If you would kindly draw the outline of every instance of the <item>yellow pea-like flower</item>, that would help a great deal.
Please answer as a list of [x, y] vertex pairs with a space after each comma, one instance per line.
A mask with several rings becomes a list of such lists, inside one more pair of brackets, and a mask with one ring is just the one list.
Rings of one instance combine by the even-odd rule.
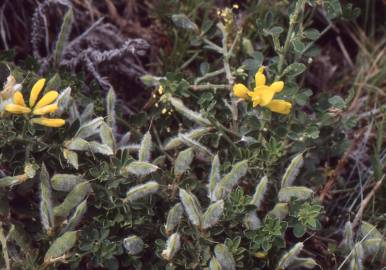
[[26, 107], [26, 106], [23, 95], [22, 94], [20, 91], [18, 91], [14, 93], [13, 98], [13, 102], [14, 104]]
[[273, 83], [272, 82], [271, 86], [270, 86], [275, 93], [282, 91], [284, 87], [284, 82], [282, 81], [278, 81]]
[[251, 96], [252, 100], [257, 99], [258, 96], [260, 98], [259, 105], [264, 106], [270, 103], [273, 98], [274, 94], [275, 94], [274, 90], [269, 87], [269, 86], [264, 85], [262, 86], [257, 86], [252, 93], [248, 94]]
[[274, 112], [282, 114], [286, 114], [285, 115], [290, 113], [292, 106], [292, 104], [291, 103], [284, 100], [274, 99], [266, 106], [267, 108]]
[[58, 109], [58, 105], [56, 104], [51, 104], [40, 108], [36, 108], [33, 110], [33, 114], [38, 115], [42, 115], [54, 112]]
[[35, 104], [37, 100], [39, 95], [43, 88], [46, 80], [43, 78], [44, 79], [39, 79], [34, 85], [32, 88], [30, 95], [29, 102], [29, 106], [32, 108]]
[[59, 119], [51, 118], [53, 119], [47, 118], [42, 117], [40, 118], [34, 118], [31, 120], [33, 124], [37, 124], [49, 127], [60, 127], [64, 125], [65, 124], [65, 120], [63, 119]]
[[31, 109], [25, 106], [20, 105], [16, 104], [8, 104], [5, 106], [5, 110], [12, 113], [17, 114], [27, 114], [31, 112]]
[[260, 67], [258, 71], [255, 75], [255, 83], [256, 87], [259, 86], [264, 86], [266, 83], [266, 77], [263, 73], [265, 68], [264, 66], [262, 67]]
[[50, 104], [55, 101], [58, 96], [59, 95], [57, 91], [49, 91], [38, 101], [35, 107], [35, 109], [39, 109], [45, 106]]
[[233, 94], [237, 97], [244, 99], [246, 99], [248, 98], [248, 94], [249, 90], [248, 89], [245, 85], [241, 84], [235, 84], [233, 87]]

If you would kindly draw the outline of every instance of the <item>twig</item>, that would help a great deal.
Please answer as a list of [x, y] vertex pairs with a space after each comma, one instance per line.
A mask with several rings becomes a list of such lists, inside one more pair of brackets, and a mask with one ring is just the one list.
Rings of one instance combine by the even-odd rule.
[[3, 225], [2, 221], [1, 223], [0, 221], [0, 241], [2, 246], [2, 250], [5, 263], [6, 269], [9, 270], [11, 269], [10, 262], [10, 260], [8, 252], [7, 244], [7, 240], [4, 234]]
[[212, 84], [208, 83], [207, 84], [197, 85], [191, 85], [188, 87], [192, 90], [197, 91], [213, 89], [229, 89], [229, 85], [219, 84], [221, 85], [216, 84]]
[[380, 188], [383, 181], [385, 177], [385, 175], [383, 175], [383, 177], [378, 181], [376, 183], [371, 191], [365, 198], [361, 203], [360, 207], [353, 221], [352, 226], [354, 229], [358, 224], [361, 219], [362, 219], [363, 213], [368, 204], [371, 199], [375, 194], [378, 189]]
[[220, 69], [212, 72], [210, 72], [201, 77], [197, 78], [194, 82], [195, 85], [202, 81], [207, 79], [221, 74], [225, 72], [225, 69], [223, 68]]
[[278, 70], [275, 80], [281, 79], [280, 78], [281, 74], [283, 70], [283, 66], [284, 64], [285, 58], [289, 49], [294, 29], [298, 19], [300, 13], [303, 9], [305, 2], [304, 0], [301, 0], [297, 1], [296, 6], [294, 12], [290, 16], [289, 23], [289, 27], [284, 45], [280, 55], [279, 54]]

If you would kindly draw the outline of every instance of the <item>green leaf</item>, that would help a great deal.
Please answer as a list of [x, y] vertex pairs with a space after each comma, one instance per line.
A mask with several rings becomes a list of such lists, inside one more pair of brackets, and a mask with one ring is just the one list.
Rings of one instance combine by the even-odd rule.
[[197, 32], [198, 30], [198, 29], [197, 25], [193, 22], [184, 14], [175, 14], [173, 15], [172, 16], [172, 20], [174, 24], [178, 27], [183, 29], [190, 30]]
[[304, 32], [305, 39], [306, 38], [307, 38], [311, 40], [317, 40], [319, 38], [320, 34], [320, 32], [316, 29], [309, 29]]
[[327, 18], [331, 20], [332, 19], [336, 18], [342, 14], [342, 8], [339, 0], [325, 0], [324, 3], [324, 10], [325, 8]]
[[123, 243], [124, 247], [128, 253], [128, 254], [133, 255], [139, 254], [143, 249], [144, 245], [144, 243], [142, 239], [136, 235], [130, 235], [123, 240]]
[[284, 71], [283, 70], [283, 75], [292, 76], [290, 77], [295, 77], [299, 75], [305, 71], [306, 70], [306, 66], [304, 64], [300, 63], [294, 63], [286, 67]]
[[336, 108], [340, 109], [344, 109], [346, 106], [346, 104], [343, 98], [337, 95], [336, 95], [332, 97], [328, 100], [331, 105]]
[[305, 228], [302, 224], [298, 223], [296, 223], [293, 229], [293, 231], [294, 235], [298, 238], [302, 237], [305, 233]]
[[297, 53], [301, 53], [303, 52], [305, 48], [305, 44], [301, 41], [297, 39], [296, 39], [291, 42], [294, 50]]

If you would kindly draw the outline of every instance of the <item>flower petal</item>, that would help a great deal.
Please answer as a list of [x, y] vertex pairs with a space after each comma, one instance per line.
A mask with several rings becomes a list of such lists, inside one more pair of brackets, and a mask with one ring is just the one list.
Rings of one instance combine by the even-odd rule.
[[258, 71], [255, 75], [255, 83], [256, 87], [265, 85], [266, 83], [266, 77], [263, 73], [265, 68], [263, 65], [262, 67], [260, 67]]
[[[254, 94], [252, 95], [259, 96], [260, 98], [260, 105], [263, 106], [264, 106], [270, 103], [275, 93], [269, 86], [265, 86], [259, 86], [254, 89]], [[253, 96], [252, 99], [254, 98]]]
[[43, 107], [49, 104], [50, 104], [55, 101], [58, 96], [59, 95], [57, 91], [49, 91], [38, 101], [35, 107], [35, 109], [38, 109]]
[[27, 114], [31, 112], [31, 109], [27, 107], [15, 104], [8, 104], [5, 106], [5, 110], [11, 113], [18, 114]]
[[64, 125], [65, 124], [65, 120], [61, 119], [53, 119], [41, 117], [42, 118], [34, 118], [31, 120], [33, 124], [37, 124], [49, 127], [60, 127]]
[[55, 112], [58, 108], [58, 105], [56, 104], [51, 104], [46, 106], [45, 106], [41, 108], [36, 108], [33, 110], [33, 114], [38, 115], [43, 115], [49, 113]]
[[275, 93], [282, 91], [284, 87], [284, 82], [282, 81], [278, 81], [273, 83], [272, 83], [270, 87], [275, 91]]
[[18, 91], [14, 93], [13, 98], [13, 102], [14, 104], [26, 107], [26, 106], [22, 93], [19, 91]]
[[292, 104], [291, 103], [284, 100], [274, 99], [267, 105], [265, 106], [269, 109], [274, 112], [282, 114], [289, 114], [291, 110], [292, 106]]
[[244, 99], [246, 99], [248, 98], [248, 94], [249, 90], [248, 89], [245, 85], [241, 84], [235, 84], [233, 87], [233, 94], [237, 97]]
[[46, 79], [41, 79], [37, 81], [32, 88], [30, 95], [29, 102], [30, 107], [32, 108], [35, 104], [37, 99], [45, 84]]

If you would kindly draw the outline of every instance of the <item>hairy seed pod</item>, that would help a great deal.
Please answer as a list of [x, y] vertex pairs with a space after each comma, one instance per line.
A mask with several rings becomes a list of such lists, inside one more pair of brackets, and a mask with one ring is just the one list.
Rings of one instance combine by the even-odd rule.
[[94, 113], [94, 105], [93, 103], [89, 103], [84, 109], [81, 114], [79, 118], [80, 123], [84, 123], [88, 121], [93, 117]]
[[132, 202], [139, 199], [149, 195], [152, 194], [156, 193], [159, 189], [159, 185], [157, 182], [153, 181], [152, 181], [147, 182], [147, 183], [139, 185], [133, 187], [127, 192], [126, 197], [124, 200], [126, 202]]
[[73, 230], [76, 228], [82, 219], [84, 215], [87, 210], [87, 199], [86, 199], [80, 203], [76, 208], [74, 212], [69, 219], [67, 224], [64, 228], [61, 233], [62, 233]]
[[149, 162], [151, 157], [152, 143], [152, 138], [149, 131], [144, 135], [144, 136], [141, 142], [140, 147], [138, 153], [138, 160], [141, 161], [145, 162]]
[[122, 169], [123, 173], [129, 173], [138, 176], [143, 176], [148, 175], [154, 172], [159, 169], [158, 167], [150, 163], [141, 161], [134, 161]]
[[170, 235], [179, 223], [182, 217], [183, 211], [183, 207], [181, 203], [177, 203], [169, 210], [167, 218], [167, 221], [165, 225], [165, 230], [167, 235]]
[[30, 255], [32, 251], [32, 241], [29, 234], [25, 231], [21, 225], [17, 224], [12, 224], [7, 236], [8, 240], [13, 241], [19, 246], [22, 252], [26, 255]]
[[291, 161], [290, 165], [287, 168], [282, 178], [281, 184], [281, 188], [283, 188], [288, 187], [292, 185], [295, 179], [298, 174], [300, 169], [303, 165], [304, 161], [303, 160], [303, 156], [301, 152], [300, 154], [296, 155]]
[[218, 154], [216, 154], [213, 159], [211, 167], [211, 170], [208, 179], [208, 196], [211, 201], [215, 201], [216, 200], [215, 196], [213, 196], [214, 191], [216, 186], [220, 180], [220, 162]]
[[345, 223], [344, 230], [344, 234], [342, 242], [342, 246], [347, 250], [351, 250], [354, 246], [353, 230], [352, 225], [350, 221], [348, 221]]
[[55, 190], [60, 191], [68, 192], [73, 189], [74, 185], [75, 186], [82, 181], [83, 181], [82, 177], [78, 175], [68, 174], [55, 174], [51, 179], [52, 188]]
[[291, 186], [289, 187], [281, 188], [279, 192], [278, 197], [280, 202], [289, 202], [292, 197], [293, 197], [300, 200], [305, 200], [311, 197], [313, 193], [313, 190], [303, 186]]
[[52, 114], [55, 116], [61, 116], [68, 107], [69, 104], [71, 99], [71, 89], [72, 88], [68, 87], [61, 92], [56, 100], [56, 104], [58, 104], [59, 109], [55, 112]]
[[24, 168], [24, 172], [25, 174], [29, 179], [34, 177], [36, 174], [36, 169], [35, 165], [34, 165], [30, 163], [26, 163]]
[[51, 233], [52, 230], [54, 226], [54, 219], [52, 202], [51, 193], [52, 193], [51, 188], [49, 176], [45, 166], [43, 162], [40, 175], [40, 210], [41, 222], [44, 229], [45, 229], [47, 233]]
[[118, 148], [124, 147], [129, 144], [129, 143], [131, 136], [131, 132], [126, 132], [121, 138], [118, 143]]
[[79, 138], [85, 139], [93, 135], [97, 134], [100, 126], [103, 122], [103, 117], [98, 117], [81, 125], [74, 137]]
[[208, 229], [212, 227], [216, 224], [217, 224], [223, 213], [224, 209], [224, 201], [222, 200], [220, 200], [216, 202], [211, 204], [208, 208], [203, 215], [202, 219], [202, 223], [201, 228], [204, 229]]
[[302, 242], [299, 242], [286, 253], [282, 256], [276, 268], [277, 270], [282, 269], [286, 269], [297, 257], [303, 248], [303, 246], [304, 246]]
[[197, 150], [207, 154], [210, 156], [212, 156], [213, 155], [211, 151], [206, 147], [197, 141], [186, 136], [182, 134], [177, 135], [179, 136], [183, 143]]
[[130, 235], [123, 240], [123, 245], [126, 250], [129, 253], [127, 254], [134, 255], [138, 254], [143, 251], [144, 244], [143, 240], [139, 237], [135, 235]]
[[313, 269], [317, 266], [319, 266], [320, 269], [322, 269], [316, 262], [314, 259], [310, 258], [298, 258], [300, 257], [296, 258], [292, 264], [291, 263], [290, 269], [300, 269], [304, 268], [309, 269]]
[[216, 258], [217, 257], [212, 257], [209, 263], [209, 270], [222, 270], [222, 268], [220, 264]]
[[65, 147], [70, 150], [79, 151], [88, 151], [89, 149], [89, 143], [85, 140], [81, 138], [77, 137], [65, 142]]
[[233, 188], [238, 182], [240, 178], [244, 176], [247, 172], [248, 168], [248, 164], [247, 160], [245, 160], [237, 163], [232, 167], [231, 171], [227, 174], [221, 179], [219, 184], [221, 184], [227, 191], [231, 191]]
[[288, 215], [289, 211], [288, 203], [276, 203], [274, 207], [268, 214], [268, 215], [273, 216], [281, 220], [285, 218]]
[[364, 255], [364, 251], [361, 242], [359, 242], [355, 244], [353, 251], [351, 254], [351, 258], [349, 268], [351, 270], [364, 270], [364, 265], [363, 265], [365, 257]]
[[113, 133], [117, 132], [116, 131], [116, 114], [115, 110], [116, 104], [117, 97], [116, 99], [116, 94], [113, 88], [111, 87], [108, 92], [106, 96], [106, 107], [107, 117], [106, 121], [108, 125], [112, 128]]
[[168, 239], [166, 245], [166, 250], [165, 248], [162, 252], [162, 256], [165, 260], [169, 261], [172, 260], [175, 255], [179, 250], [181, 245], [180, 241], [180, 237], [179, 233], [173, 233]]
[[201, 222], [201, 215], [202, 217], [201, 207], [197, 199], [194, 195], [189, 192], [185, 191], [184, 189], [180, 188], [179, 195], [181, 201], [183, 205], [189, 219], [192, 224], [196, 226], [200, 226]]
[[75, 207], [83, 201], [87, 194], [91, 191], [91, 187], [90, 183], [85, 181], [78, 184], [77, 184], [65, 198], [63, 202], [59, 205], [54, 208], [54, 212], [55, 216], [67, 217], [73, 208]]
[[0, 188], [8, 187], [12, 187], [16, 185], [20, 184], [26, 181], [29, 178], [24, 174], [20, 175], [14, 176], [8, 176], [1, 178], [0, 179]]
[[221, 269], [224, 270], [235, 270], [236, 268], [236, 264], [233, 255], [229, 250], [227, 246], [223, 244], [217, 244], [214, 249], [214, 251], [216, 258], [221, 266]]
[[251, 230], [256, 230], [261, 227], [261, 222], [257, 215], [255, 211], [251, 211], [247, 213], [246, 214], [243, 220], [243, 225], [244, 225], [246, 229]]
[[374, 255], [378, 254], [382, 257], [385, 258], [386, 250], [386, 240], [385, 242], [383, 238], [373, 238], [365, 240], [362, 243], [364, 254], [365, 257], [372, 256], [376, 256]]
[[174, 168], [174, 175], [177, 177], [179, 177], [185, 173], [189, 168], [194, 156], [194, 153], [192, 148], [188, 148], [188, 149], [181, 151], [178, 155], [175, 161]]
[[116, 147], [115, 142], [115, 140], [112, 129], [109, 125], [104, 122], [103, 122], [100, 127], [100, 137], [103, 144], [106, 145], [115, 152]]
[[92, 141], [88, 143], [89, 145], [89, 150], [93, 153], [97, 153], [109, 156], [114, 154], [113, 149], [108, 146], [109, 145], [98, 143], [100, 142]]
[[247, 160], [246, 160], [238, 162], [234, 165], [229, 173], [224, 176], [216, 186], [212, 198], [213, 196], [212, 201], [215, 201], [225, 197], [229, 192], [231, 192], [234, 186], [237, 185], [238, 181], [247, 173], [248, 168], [248, 164]]
[[70, 164], [77, 170], [79, 166], [78, 159], [78, 154], [76, 152], [63, 148], [63, 155], [64, 157], [67, 161]]
[[[198, 139], [210, 132], [210, 128], [195, 128], [197, 129], [193, 129], [185, 133], [182, 133], [184, 136], [193, 140], [196, 139]], [[165, 144], [164, 149], [168, 151], [168, 150], [172, 150], [184, 144], [180, 137], [178, 136], [171, 139]]]
[[202, 116], [201, 114], [191, 110], [185, 106], [181, 100], [177, 98], [171, 97], [170, 95], [169, 100], [173, 106], [176, 110], [187, 118], [196, 123], [200, 125], [209, 126], [211, 125], [210, 121]]
[[266, 192], [267, 188], [268, 179], [267, 176], [264, 176], [260, 181], [256, 188], [255, 192], [250, 203], [250, 204], [254, 205], [259, 209], [262, 201]]
[[72, 24], [74, 19], [74, 14], [71, 8], [69, 8], [69, 9], [66, 13], [63, 18], [63, 22], [56, 42], [54, 54], [55, 64], [57, 66], [59, 66], [62, 58], [63, 51], [67, 42], [72, 28]]
[[71, 231], [65, 233], [56, 239], [49, 248], [46, 253], [44, 257], [44, 263], [48, 264], [52, 263], [55, 259], [62, 256], [68, 251], [72, 248], [73, 248], [76, 242], [77, 238], [77, 232], [75, 231]]
[[369, 239], [374, 238], [383, 238], [383, 235], [379, 232], [375, 226], [367, 222], [363, 221], [362, 220], [360, 227], [360, 236], [363, 238]]

